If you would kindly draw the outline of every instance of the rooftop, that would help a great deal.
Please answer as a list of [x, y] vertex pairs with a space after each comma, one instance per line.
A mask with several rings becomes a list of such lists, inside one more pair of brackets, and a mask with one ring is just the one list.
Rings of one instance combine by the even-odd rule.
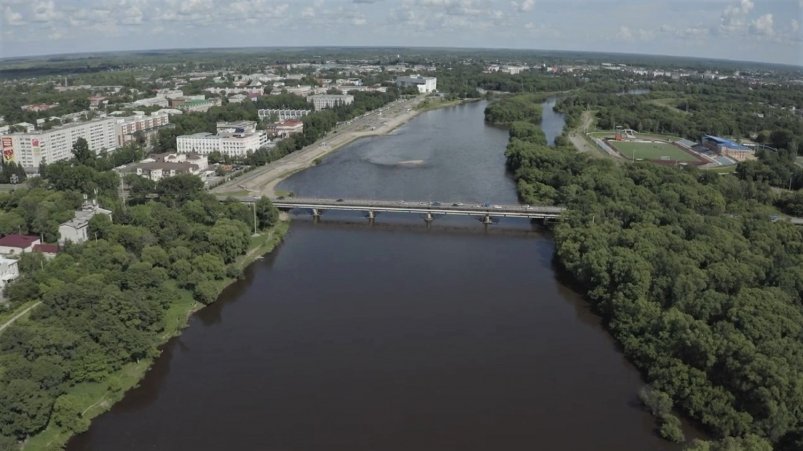
[[712, 141], [720, 145], [728, 148], [732, 150], [747, 151], [751, 150], [749, 148], [743, 145], [724, 138], [719, 137], [711, 135], [704, 135], [703, 139]]
[[39, 236], [27, 235], [15, 234], [11, 234], [0, 238], [0, 246], [11, 247], [15, 247], [23, 249], [28, 247], [35, 242], [39, 240]]
[[59, 252], [59, 246], [56, 244], [41, 243], [34, 245], [33, 250], [34, 252], [45, 253], [49, 253], [54, 254]]

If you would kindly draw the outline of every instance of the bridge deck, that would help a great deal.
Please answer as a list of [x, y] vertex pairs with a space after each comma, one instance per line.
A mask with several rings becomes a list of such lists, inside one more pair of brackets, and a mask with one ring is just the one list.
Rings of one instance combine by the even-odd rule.
[[438, 215], [488, 216], [499, 217], [542, 218], [558, 218], [564, 211], [564, 207], [544, 206], [512, 205], [487, 205], [459, 203], [418, 202], [371, 200], [335, 199], [287, 198], [272, 201], [276, 207], [282, 209], [305, 209], [351, 211], [416, 213]]

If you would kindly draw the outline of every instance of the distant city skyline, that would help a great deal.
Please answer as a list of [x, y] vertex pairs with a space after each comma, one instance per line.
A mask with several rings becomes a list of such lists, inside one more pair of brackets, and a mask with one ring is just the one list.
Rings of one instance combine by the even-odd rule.
[[177, 48], [312, 46], [471, 47], [634, 53], [725, 59], [803, 65], [803, 41], [800, 28], [803, 0], [487, 0], [233, 0], [4, 0], [0, 0], [3, 24], [0, 39], [0, 57], [72, 53]]

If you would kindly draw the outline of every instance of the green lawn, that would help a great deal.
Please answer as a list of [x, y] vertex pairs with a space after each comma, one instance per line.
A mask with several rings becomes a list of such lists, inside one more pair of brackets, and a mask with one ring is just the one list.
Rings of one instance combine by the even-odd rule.
[[696, 157], [670, 144], [653, 142], [649, 143], [621, 141], [623, 142], [609, 142], [609, 144], [622, 154], [625, 158], [632, 159], [655, 160], [662, 160], [662, 157], [668, 157], [672, 161], [699, 161]]

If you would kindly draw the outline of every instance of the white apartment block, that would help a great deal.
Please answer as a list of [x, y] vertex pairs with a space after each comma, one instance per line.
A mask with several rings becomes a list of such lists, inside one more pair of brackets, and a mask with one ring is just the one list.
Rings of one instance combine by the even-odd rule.
[[280, 109], [258, 109], [258, 115], [261, 120], [267, 119], [276, 114], [278, 121], [282, 121], [291, 119], [295, 119], [299, 120], [311, 112], [311, 110]]
[[263, 131], [257, 131], [254, 121], [244, 121], [240, 123], [217, 123], [218, 134], [200, 133], [178, 136], [176, 145], [178, 153], [195, 153], [206, 155], [214, 151], [219, 151], [222, 155], [237, 156], [243, 156], [269, 144], [267, 134]]
[[423, 77], [419, 75], [414, 75], [412, 76], [403, 76], [397, 77], [395, 82], [398, 87], [406, 88], [407, 87], [416, 87], [420, 93], [428, 94], [437, 90], [437, 77]]
[[350, 95], [341, 95], [321, 94], [319, 95], [314, 95], [307, 97], [307, 101], [313, 103], [315, 111], [317, 111], [328, 108], [332, 108], [341, 105], [348, 105], [354, 103], [354, 96]]
[[43, 131], [34, 131], [26, 133], [16, 133], [4, 135], [0, 138], [2, 142], [3, 155], [6, 161], [13, 161], [27, 168], [38, 168], [43, 159], [48, 163], [64, 160], [72, 158], [72, 146], [80, 138], [85, 138], [91, 150], [97, 154], [117, 149], [117, 118], [104, 118], [80, 123], [71, 123]]

